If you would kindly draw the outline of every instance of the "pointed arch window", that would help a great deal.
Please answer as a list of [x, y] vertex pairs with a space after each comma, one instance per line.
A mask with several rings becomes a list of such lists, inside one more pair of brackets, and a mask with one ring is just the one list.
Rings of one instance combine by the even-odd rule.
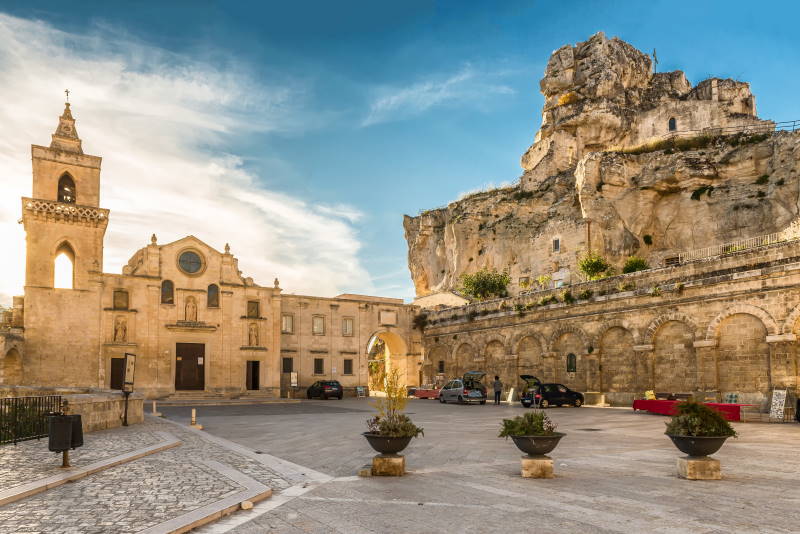
[[74, 289], [74, 269], [75, 255], [73, 250], [69, 244], [63, 243], [57, 248], [54, 260], [54, 288]]
[[69, 174], [65, 173], [60, 177], [58, 184], [58, 202], [69, 203], [73, 204], [76, 203], [76, 191], [75, 182]]
[[210, 284], [207, 289], [207, 308], [219, 308], [219, 287], [215, 284]]
[[677, 130], [677, 126], [676, 119], [673, 117], [669, 119], [668, 124], [668, 128], [670, 132], [673, 132]]
[[577, 366], [577, 358], [575, 354], [570, 352], [567, 356], [567, 372], [572, 373], [576, 372]]
[[174, 304], [174, 285], [172, 281], [168, 280], [163, 280], [161, 287], [161, 304]]

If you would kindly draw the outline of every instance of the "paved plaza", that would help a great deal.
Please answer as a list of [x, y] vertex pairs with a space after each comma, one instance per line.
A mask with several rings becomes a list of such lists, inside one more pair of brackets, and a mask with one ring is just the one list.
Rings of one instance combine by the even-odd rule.
[[[556, 476], [553, 480], [522, 479], [519, 474], [520, 454], [512, 443], [496, 437], [501, 419], [525, 412], [520, 406], [473, 406], [443, 405], [431, 400], [412, 400], [407, 408], [415, 422], [425, 428], [425, 437], [414, 440], [406, 451], [409, 475], [402, 478], [360, 478], [354, 475], [374, 454], [361, 435], [365, 419], [372, 414], [366, 399], [346, 399], [282, 405], [204, 407], [197, 410], [207, 433], [229, 439], [251, 450], [265, 452], [334, 477], [328, 482], [310, 484], [297, 494], [277, 495], [248, 512], [241, 512], [199, 530], [206, 533], [232, 532], [240, 534], [275, 533], [512, 532], [534, 528], [539, 532], [797, 532], [800, 491], [798, 487], [800, 424], [737, 423], [740, 438], [730, 440], [716, 456], [722, 463], [724, 480], [715, 482], [688, 481], [677, 478], [675, 464], [679, 453], [663, 433], [666, 417], [613, 408], [552, 408], [549, 413], [567, 435], [554, 452]], [[168, 418], [187, 422], [189, 408], [171, 407], [163, 410]]]
[[[723, 463], [723, 481], [696, 482], [677, 479], [675, 463], [679, 453], [663, 433], [666, 418], [618, 408], [552, 408], [548, 412], [567, 435], [553, 454], [557, 478], [550, 480], [522, 479], [519, 473], [520, 455], [513, 443], [496, 437], [500, 420], [526, 411], [518, 405], [482, 406], [443, 405], [431, 400], [410, 400], [407, 412], [426, 432], [406, 449], [409, 474], [403, 478], [361, 477], [355, 476], [374, 454], [360, 434], [372, 412], [368, 399], [196, 407], [203, 431], [187, 427], [191, 407], [162, 406], [165, 420], [149, 416], [143, 425], [86, 434], [86, 445], [72, 454], [75, 468], [177, 439], [175, 446], [0, 507], [0, 534], [47, 533], [168, 532], [171, 522], [242, 494], [248, 484], [271, 488], [273, 497], [195, 530], [207, 534], [229, 532], [238, 534], [297, 533], [514, 532], [531, 527], [540, 532], [796, 532], [800, 493], [796, 481], [800, 466], [800, 424], [736, 423], [739, 439], [730, 440], [716, 456]], [[47, 443], [34, 441], [0, 448], [4, 489], [58, 474], [58, 456], [43, 451]]]

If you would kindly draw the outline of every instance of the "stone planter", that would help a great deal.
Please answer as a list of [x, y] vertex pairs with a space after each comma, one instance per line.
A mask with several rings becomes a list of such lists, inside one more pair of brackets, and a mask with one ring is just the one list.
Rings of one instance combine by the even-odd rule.
[[395, 437], [383, 436], [376, 434], [365, 432], [363, 434], [372, 448], [379, 453], [387, 455], [396, 454], [405, 449], [411, 441], [412, 437]]
[[677, 448], [682, 452], [692, 457], [701, 457], [708, 456], [715, 453], [721, 448], [728, 436], [686, 436], [668, 435]]
[[555, 449], [559, 442], [565, 435], [564, 433], [553, 433], [552, 435], [540, 436], [511, 436], [516, 446], [523, 452], [531, 456], [538, 456], [545, 455]]

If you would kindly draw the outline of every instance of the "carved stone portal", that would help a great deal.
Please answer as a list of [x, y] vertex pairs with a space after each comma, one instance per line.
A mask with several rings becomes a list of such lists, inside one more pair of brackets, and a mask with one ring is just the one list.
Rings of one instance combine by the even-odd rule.
[[248, 330], [248, 345], [253, 347], [258, 346], [259, 342], [258, 337], [258, 327], [256, 323], [250, 323]]
[[185, 310], [185, 320], [191, 322], [197, 322], [197, 307], [196, 302], [194, 297], [191, 296], [186, 299]]
[[125, 317], [117, 317], [115, 321], [114, 328], [114, 333], [113, 338], [114, 342], [122, 343], [127, 341], [127, 325]]

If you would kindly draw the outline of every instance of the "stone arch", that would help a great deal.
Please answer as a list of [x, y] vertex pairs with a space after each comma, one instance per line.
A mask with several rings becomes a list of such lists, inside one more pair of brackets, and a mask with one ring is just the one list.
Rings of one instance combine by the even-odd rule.
[[638, 345], [641, 344], [641, 337], [638, 328], [634, 327], [627, 319], [612, 319], [602, 323], [600, 329], [600, 334], [591, 339], [591, 346], [596, 348], [600, 343], [602, 336], [609, 330], [613, 328], [621, 328], [628, 331], [632, 336], [634, 345]]
[[684, 393], [692, 392], [698, 390], [698, 372], [696, 354], [696, 350], [693, 343], [696, 337], [696, 325], [676, 317], [659, 323], [652, 335], [648, 340], [653, 346], [652, 359], [652, 374], [650, 387], [659, 392]]
[[735, 314], [746, 314], [758, 317], [766, 329], [768, 335], [774, 335], [778, 333], [779, 329], [777, 324], [770, 314], [763, 309], [753, 305], [741, 303], [730, 307], [724, 310], [713, 319], [707, 327], [705, 339], [709, 340], [713, 340], [717, 335], [719, 327], [723, 320]]
[[[586, 389], [588, 363], [590, 359], [587, 355], [589, 346], [585, 336], [581, 336], [579, 330], [566, 328], [557, 331], [551, 345], [551, 351], [548, 365], [544, 366], [544, 376], [540, 377], [545, 381], [563, 383], [571, 388], [582, 391]], [[567, 366], [570, 354], [575, 354], [576, 372], [568, 372]]]
[[508, 351], [503, 339], [495, 336], [488, 340], [484, 346], [483, 355], [484, 361], [481, 370], [487, 373], [487, 380], [492, 380], [495, 375], [500, 376], [504, 380], [508, 379], [507, 361], [506, 356]]
[[781, 333], [783, 334], [790, 333], [794, 330], [794, 326], [800, 318], [800, 303], [794, 307], [783, 322], [782, 324]]
[[58, 183], [57, 198], [58, 202], [75, 204], [77, 200], [75, 181], [72, 177], [69, 172], [64, 172], [59, 179]]
[[455, 376], [461, 376], [472, 364], [479, 353], [474, 345], [468, 342], [461, 342], [454, 347], [452, 360], [454, 364], [452, 375]]
[[395, 332], [382, 328], [372, 333], [368, 339], [366, 347], [366, 354], [369, 356], [374, 346], [378, 340], [382, 341], [385, 347], [383, 359], [384, 363], [384, 367], [387, 372], [393, 369], [398, 369], [406, 384], [407, 385], [418, 385], [418, 365], [409, 365], [408, 358], [408, 344], [404, 338]]
[[0, 360], [0, 384], [7, 385], [20, 385], [22, 382], [23, 374], [22, 359], [20, 351], [15, 347], [11, 347]]
[[560, 327], [554, 331], [550, 338], [549, 347], [550, 352], [554, 352], [554, 346], [561, 336], [567, 333], [571, 333], [577, 335], [583, 344], [583, 352], [587, 352], [590, 345], [590, 340], [583, 330], [577, 327], [570, 325], [566, 325]]
[[54, 250], [52, 262], [53, 270], [53, 287], [71, 289], [75, 288], [76, 255], [73, 247], [68, 240], [61, 240]]
[[539, 332], [524, 331], [516, 334], [510, 339], [509, 347], [512, 354], [517, 355], [519, 354], [520, 344], [525, 338], [530, 338], [536, 341], [542, 354], [546, 353], [548, 350], [548, 344], [546, 338]]
[[646, 329], [642, 341], [646, 344], [653, 344], [656, 332], [664, 324], [671, 321], [675, 321], [684, 323], [691, 329], [694, 334], [694, 337], [697, 338], [699, 334], [696, 323], [688, 315], [678, 312], [669, 313], [661, 315], [652, 320]]
[[[438, 344], [431, 347], [427, 354], [427, 364], [423, 370], [429, 381], [433, 382], [436, 376], [442, 374], [447, 375], [454, 364], [451, 358], [452, 350], [448, 345], [442, 344]], [[440, 367], [439, 362], [442, 362], [442, 369], [440, 372]]]

